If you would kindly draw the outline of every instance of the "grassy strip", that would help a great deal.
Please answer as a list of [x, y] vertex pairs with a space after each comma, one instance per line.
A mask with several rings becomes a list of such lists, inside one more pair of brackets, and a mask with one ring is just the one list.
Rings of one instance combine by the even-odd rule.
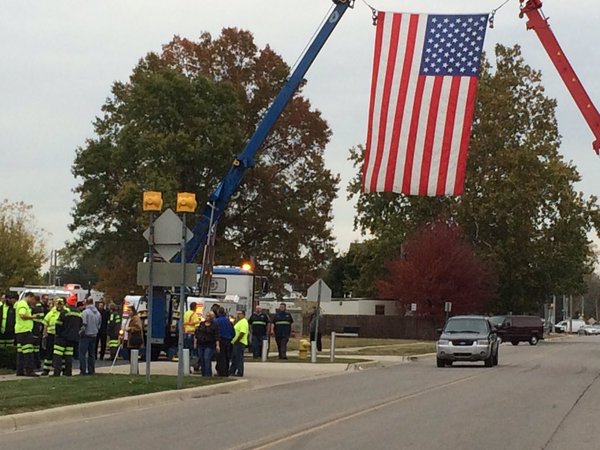
[[[398, 345], [413, 344], [423, 342], [418, 340], [396, 339], [386, 339], [351, 337], [336, 337], [336, 349], [344, 348], [380, 346]], [[300, 339], [308, 339], [308, 337], [304, 337], [302, 338], [290, 338], [288, 345], [288, 350], [298, 350], [298, 344]], [[322, 339], [323, 348], [327, 350], [330, 346], [330, 336], [323, 336]], [[276, 344], [273, 337], [272, 341], [272, 345]]]
[[368, 348], [364, 348], [350, 352], [338, 351], [339, 354], [365, 355], [388, 356], [408, 356], [435, 352], [435, 343], [431, 342], [432, 343], [425, 343], [405, 345], [380, 347]]
[[[48, 377], [32, 379], [26, 378], [10, 381], [0, 382], [0, 415], [11, 414], [46, 409], [60, 406], [91, 402], [176, 389], [176, 377], [170, 376], [153, 375], [151, 384], [147, 384], [144, 376], [139, 376], [108, 374], [97, 374], [93, 376], [83, 377], [79, 376], [69, 377]], [[229, 380], [215, 377], [186, 377], [184, 386], [188, 388], [220, 383]]]

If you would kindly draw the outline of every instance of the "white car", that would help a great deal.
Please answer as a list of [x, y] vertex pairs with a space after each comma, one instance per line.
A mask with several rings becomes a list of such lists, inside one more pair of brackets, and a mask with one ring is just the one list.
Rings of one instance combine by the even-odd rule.
[[600, 335], [600, 323], [597, 323], [593, 325], [586, 325], [582, 327], [578, 330], [578, 334], [581, 335]]
[[556, 332], [561, 333], [565, 332], [566, 333], [577, 333], [580, 329], [586, 325], [585, 321], [580, 319], [570, 319], [568, 320], [564, 320], [556, 324], [555, 327]]

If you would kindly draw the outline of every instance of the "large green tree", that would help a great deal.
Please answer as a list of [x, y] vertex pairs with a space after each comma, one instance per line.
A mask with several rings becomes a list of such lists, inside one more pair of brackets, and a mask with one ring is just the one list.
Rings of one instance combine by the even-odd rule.
[[[495, 67], [485, 60], [482, 65], [475, 117], [473, 125], [464, 194], [459, 197], [425, 198], [391, 194], [360, 194], [360, 176], [349, 187], [350, 195], [358, 196], [356, 225], [397, 250], [408, 233], [420, 224], [430, 222], [441, 216], [457, 222], [481, 255], [492, 262], [499, 275], [499, 290], [495, 310], [521, 312], [536, 310], [553, 293], [578, 293], [584, 289], [583, 276], [590, 271], [594, 257], [587, 235], [598, 221], [598, 206], [594, 197], [588, 199], [574, 189], [579, 176], [572, 163], [565, 162], [559, 152], [560, 140], [555, 113], [556, 102], [545, 95], [540, 72], [534, 70], [524, 62], [518, 46], [508, 48], [497, 45]], [[364, 152], [359, 148], [353, 151], [351, 156], [359, 168]]]
[[13, 286], [20, 286], [24, 284], [34, 284], [40, 282], [40, 269], [46, 258], [44, 240], [45, 232], [37, 227], [31, 206], [21, 202], [13, 203], [5, 200], [0, 203], [0, 289], [5, 290]]
[[[166, 206], [172, 206], [178, 191], [195, 192], [202, 208], [210, 193], [224, 175], [289, 75], [289, 68], [270, 47], [258, 49], [250, 32], [226, 29], [214, 40], [207, 32], [196, 42], [176, 37], [164, 47], [161, 54], [150, 53], [138, 63], [128, 81], [114, 83], [111, 94], [94, 125], [96, 135], [77, 151], [72, 173], [82, 181], [76, 189], [79, 198], [73, 211], [72, 230], [80, 234], [74, 246], [87, 248], [87, 255], [102, 253], [108, 264], [135, 264], [146, 247], [141, 235], [149, 220], [141, 213], [141, 195], [144, 190], [162, 190]], [[260, 270], [271, 277], [273, 287], [279, 288], [285, 280], [301, 290], [315, 280], [334, 250], [330, 224], [332, 216], [331, 205], [336, 195], [339, 178], [324, 167], [323, 152], [331, 134], [327, 124], [302, 95], [297, 93], [277, 123], [221, 221], [217, 241], [216, 262], [238, 264], [241, 257], [254, 256]]]

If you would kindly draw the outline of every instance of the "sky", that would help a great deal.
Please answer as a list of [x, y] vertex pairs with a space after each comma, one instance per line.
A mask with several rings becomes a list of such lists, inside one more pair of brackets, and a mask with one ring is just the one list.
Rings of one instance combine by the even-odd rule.
[[[251, 31], [259, 48], [268, 44], [292, 66], [332, 5], [329, 0], [161, 0], [101, 0], [83, 2], [71, 0], [6, 0], [0, 18], [0, 53], [4, 62], [0, 74], [0, 198], [32, 204], [37, 225], [49, 233], [46, 242], [48, 250], [61, 248], [72, 236], [68, 229], [75, 198], [72, 190], [79, 183], [70, 173], [76, 149], [94, 136], [92, 124], [108, 96], [113, 82], [127, 79], [140, 58], [150, 51], [158, 51], [176, 35], [195, 40], [205, 30], [217, 37], [223, 27], [235, 27]], [[345, 252], [352, 241], [362, 238], [353, 228], [354, 204], [346, 199], [346, 186], [356, 171], [347, 160], [349, 148], [365, 142], [374, 37], [370, 10], [361, 0], [357, 0], [354, 9], [347, 12], [309, 71], [304, 94], [329, 123], [333, 135], [325, 153], [326, 166], [341, 176], [340, 194], [334, 205], [333, 231], [339, 251]], [[526, 62], [542, 72], [547, 94], [558, 101], [557, 113], [560, 132], [563, 136], [562, 155], [577, 166], [582, 178], [577, 188], [586, 194], [600, 196], [600, 160], [592, 150], [593, 137], [533, 31], [526, 31], [525, 21], [518, 18], [518, 0], [511, 0], [496, 15], [495, 28], [487, 31], [485, 50], [490, 54], [496, 44], [521, 45]], [[596, 75], [600, 57], [598, 17], [600, 10], [599, 0], [579, 0], [575, 3], [562, 0], [545, 0], [544, 10], [559, 41], [593, 100], [600, 106], [600, 78]], [[487, 13], [500, 5], [503, 0], [368, 0], [372, 6], [383, 11], [436, 13]]]

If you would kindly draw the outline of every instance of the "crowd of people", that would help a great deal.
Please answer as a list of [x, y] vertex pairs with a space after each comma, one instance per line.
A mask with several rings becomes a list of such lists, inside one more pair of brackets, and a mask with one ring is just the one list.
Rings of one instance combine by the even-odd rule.
[[[5, 293], [0, 299], [0, 348], [16, 347], [16, 375], [28, 377], [49, 376], [73, 376], [73, 360], [79, 360], [79, 374], [84, 376], [95, 375], [96, 359], [105, 359], [107, 347], [111, 360], [115, 359], [122, 344], [122, 318], [115, 304], [105, 305], [102, 301], [95, 304], [91, 297], [79, 303], [76, 295], [51, 299], [46, 295], [39, 296], [27, 291], [19, 300], [15, 293]], [[223, 307], [216, 304], [202, 317], [197, 312], [197, 303], [191, 303], [183, 318], [184, 344], [195, 361], [194, 370], [204, 376], [213, 376], [212, 361], [216, 360], [215, 375], [223, 377], [233, 376], [244, 377], [244, 352], [251, 345], [253, 358], [260, 358], [270, 336], [275, 336], [279, 359], [287, 359], [287, 345], [291, 335], [293, 319], [283, 302], [272, 317], [258, 306], [248, 319], [244, 310], [237, 311], [235, 320], [231, 320]], [[135, 308], [130, 306], [126, 332], [126, 348], [131, 349], [141, 349], [144, 344], [144, 330], [142, 322]]]
[[106, 310], [104, 302], [95, 303], [91, 297], [80, 302], [75, 294], [66, 298], [58, 297], [51, 299], [46, 295], [38, 296], [31, 292], [26, 292], [20, 300], [14, 292], [3, 294], [0, 300], [0, 347], [7, 348], [16, 347], [16, 375], [29, 377], [48, 376], [71, 376], [73, 372], [73, 359], [79, 360], [79, 375], [95, 375], [95, 359], [105, 359], [107, 344], [113, 357], [119, 344], [119, 333], [121, 326], [121, 319], [113, 303]]
[[211, 360], [216, 359], [216, 375], [224, 377], [231, 376], [244, 377], [244, 352], [251, 341], [253, 358], [257, 359], [261, 357], [264, 346], [268, 345], [268, 335], [274, 335], [277, 344], [279, 359], [287, 359], [287, 344], [291, 335], [293, 319], [291, 314], [287, 312], [285, 303], [281, 303], [278, 310], [272, 318], [257, 305], [255, 312], [247, 319], [245, 310], [237, 310], [235, 322], [231, 321], [223, 307], [216, 304], [206, 314], [203, 319], [196, 311], [197, 303], [190, 303], [190, 309], [184, 314], [184, 345], [196, 359], [195, 371], [205, 376], [213, 376]]

